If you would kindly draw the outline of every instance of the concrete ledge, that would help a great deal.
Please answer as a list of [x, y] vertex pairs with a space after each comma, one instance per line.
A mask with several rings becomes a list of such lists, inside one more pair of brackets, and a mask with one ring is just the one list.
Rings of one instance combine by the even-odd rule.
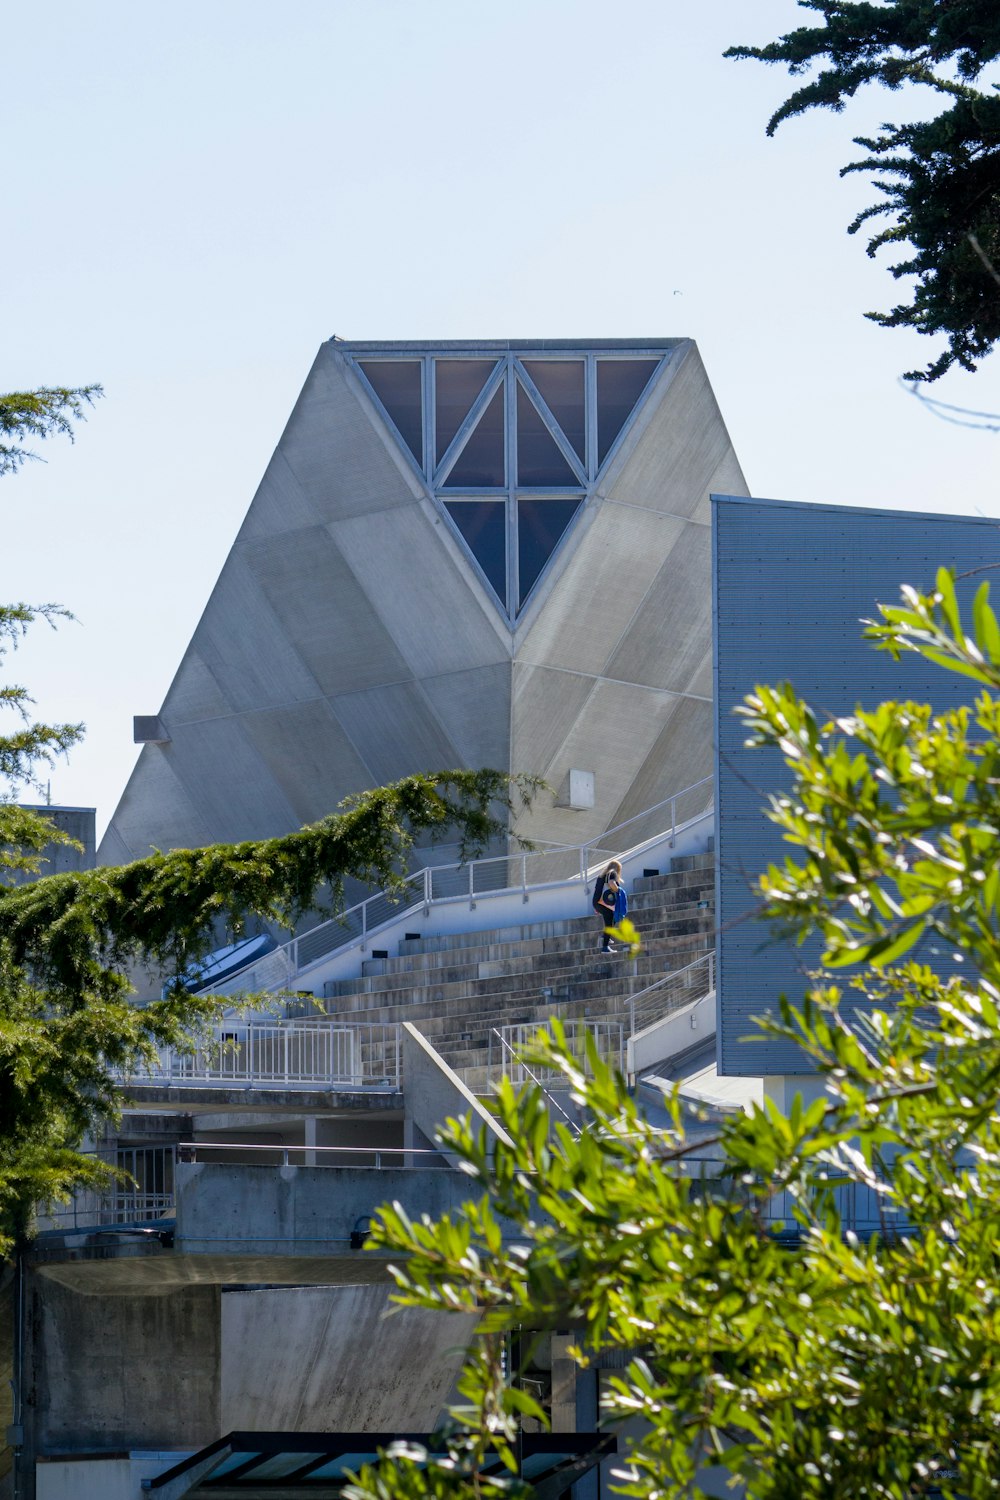
[[271, 1087], [195, 1086], [179, 1082], [174, 1084], [130, 1083], [127, 1087], [126, 1108], [136, 1105], [161, 1106], [196, 1114], [204, 1109], [243, 1111], [279, 1110], [283, 1112], [330, 1111], [357, 1112], [402, 1112], [402, 1093], [394, 1089], [324, 1089]]

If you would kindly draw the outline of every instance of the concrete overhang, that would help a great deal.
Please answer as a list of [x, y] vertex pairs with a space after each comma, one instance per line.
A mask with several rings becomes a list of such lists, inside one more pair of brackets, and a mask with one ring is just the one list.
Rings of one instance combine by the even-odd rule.
[[[294, 1286], [370, 1285], [390, 1282], [389, 1257], [372, 1252], [345, 1252], [327, 1255], [293, 1255], [185, 1254], [155, 1246], [120, 1248], [106, 1243], [47, 1251], [53, 1259], [32, 1258], [34, 1270], [41, 1276], [80, 1294], [99, 1296], [163, 1296], [190, 1285]], [[108, 1242], [113, 1232], [101, 1231], [101, 1238]], [[66, 1259], [55, 1259], [56, 1252], [65, 1255]], [[75, 1234], [74, 1241], [86, 1238]]]
[[252, 1112], [275, 1111], [285, 1113], [333, 1112], [353, 1115], [403, 1115], [403, 1096], [401, 1091], [390, 1089], [319, 1089], [297, 1088], [238, 1088], [222, 1085], [147, 1084], [133, 1083], [128, 1086], [127, 1107], [165, 1108], [191, 1114], [213, 1111]]

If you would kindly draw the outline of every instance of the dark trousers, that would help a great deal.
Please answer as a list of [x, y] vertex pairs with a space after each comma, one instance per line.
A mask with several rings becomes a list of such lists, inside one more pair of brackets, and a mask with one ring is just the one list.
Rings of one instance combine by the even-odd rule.
[[613, 912], [606, 911], [602, 908], [595, 908], [595, 914], [599, 922], [602, 934], [602, 951], [610, 951], [611, 939], [604, 929], [614, 924], [614, 917]]

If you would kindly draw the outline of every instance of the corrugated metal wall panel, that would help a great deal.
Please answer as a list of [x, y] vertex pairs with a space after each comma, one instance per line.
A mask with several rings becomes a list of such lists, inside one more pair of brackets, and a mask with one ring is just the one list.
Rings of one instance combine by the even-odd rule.
[[[788, 784], [788, 773], [776, 752], [747, 750], [733, 708], [756, 684], [790, 680], [801, 695], [823, 710], [843, 712], [892, 697], [929, 701], [939, 710], [970, 699], [975, 685], [910, 656], [898, 663], [862, 642], [859, 620], [875, 616], [877, 602], [896, 602], [900, 583], [930, 586], [938, 565], [951, 565], [960, 573], [1000, 559], [1000, 533], [995, 522], [983, 519], [751, 500], [713, 496], [713, 587], [718, 841], [717, 845], [718, 981], [720, 1004], [718, 1035], [720, 1072], [733, 1075], [786, 1074], [807, 1071], [800, 1053], [789, 1044], [747, 1039], [755, 1030], [751, 1018], [773, 1011], [781, 992], [796, 1000], [804, 990], [804, 970], [818, 962], [819, 945], [807, 942], [800, 950], [773, 941], [765, 925], [745, 918], [755, 905], [750, 883], [759, 872], [791, 850], [759, 811], [768, 792]], [[959, 583], [959, 598], [968, 603], [979, 576]]]

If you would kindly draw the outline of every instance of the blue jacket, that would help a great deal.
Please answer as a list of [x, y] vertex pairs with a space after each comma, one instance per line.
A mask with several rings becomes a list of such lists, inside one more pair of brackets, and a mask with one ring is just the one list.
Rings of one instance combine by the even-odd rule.
[[624, 885], [619, 885], [615, 900], [614, 919], [614, 924], [618, 925], [627, 914], [628, 910], [628, 900]]

